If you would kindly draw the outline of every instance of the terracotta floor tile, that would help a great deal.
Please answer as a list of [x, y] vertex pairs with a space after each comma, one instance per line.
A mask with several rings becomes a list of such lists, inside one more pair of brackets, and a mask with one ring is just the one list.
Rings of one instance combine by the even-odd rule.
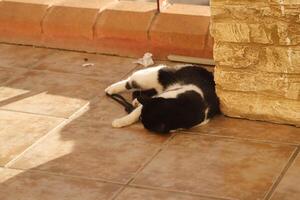
[[15, 67], [20, 67], [29, 68], [35, 63], [41, 59], [54, 52], [54, 50], [44, 48], [40, 48], [29, 46], [13, 45], [1, 44], [0, 42], [0, 67], [10, 67], [8, 68]]
[[214, 199], [204, 197], [194, 196], [183, 194], [178, 193], [161, 191], [155, 190], [142, 189], [134, 188], [127, 188], [115, 199], [118, 200], [212, 200]]
[[68, 199], [77, 200], [105, 200], [109, 199], [119, 190], [120, 186], [112, 184], [99, 182], [90, 180], [86, 180], [77, 178], [63, 177], [51, 175], [35, 172], [24, 171], [8, 169], [0, 169], [0, 200], [14, 200], [18, 199], [27, 200], [70, 200]]
[[28, 93], [28, 92], [29, 91], [20, 89], [12, 88], [8, 87], [0, 86], [0, 103], [2, 103], [4, 101], [12, 98], [15, 97]]
[[104, 79], [111, 78], [111, 81], [117, 81], [121, 79], [124, 75], [136, 67], [136, 64], [132, 64], [135, 59], [127, 58], [122, 58], [114, 56], [109, 56], [93, 54], [63, 51], [57, 51], [56, 53], [51, 55], [46, 58], [41, 60], [36, 64], [34, 68], [41, 70], [47, 70], [59, 72], [74, 73], [93, 76], [99, 76], [100, 79]]
[[281, 125], [267, 122], [255, 121], [240, 119], [231, 118], [223, 116], [217, 116], [206, 125], [201, 127], [197, 127], [187, 131], [201, 134], [202, 133], [214, 135], [226, 136], [231, 137], [253, 139], [271, 141], [279, 142], [292, 143], [300, 144], [300, 129], [293, 126], [285, 125]]
[[117, 129], [113, 129], [110, 124], [103, 123], [97, 119], [89, 118], [88, 111], [65, 127], [53, 134], [49, 135], [46, 139], [24, 154], [11, 166], [23, 169], [27, 169], [31, 168], [65, 174], [77, 175], [94, 178], [106, 179], [124, 183], [128, 181], [143, 164], [148, 159], [153, 155], [168, 137], [151, 134], [140, 127], [135, 125], [129, 128]]
[[272, 196], [271, 200], [295, 200], [300, 198], [300, 173], [299, 175], [300, 167], [300, 157], [299, 154], [295, 161], [292, 165], [287, 172], [287, 173], [283, 178], [275, 191], [273, 196]]
[[17, 78], [23, 74], [27, 72], [27, 70], [26, 69], [18, 68], [4, 68], [0, 67], [0, 102], [11, 98], [28, 92], [29, 91], [13, 88], [3, 86], [10, 81], [11, 81]]
[[1, 111], [0, 109], [0, 153], [0, 165], [3, 166], [13, 159], [44, 135], [57, 126], [63, 121], [63, 119], [57, 118], [53, 118], [28, 114], [15, 112]]
[[1, 105], [1, 108], [11, 110], [28, 112], [32, 113], [43, 114], [61, 117], [69, 117], [80, 108], [88, 103], [90, 99], [100, 94], [102, 95], [106, 86], [102, 81], [92, 78], [69, 74], [38, 71], [30, 71], [18, 79], [11, 82], [4, 87], [30, 91], [31, 92], [31, 96], [11, 102], [5, 105]]
[[168, 147], [161, 152], [137, 177], [133, 183], [139, 185], [144, 185], [182, 191], [190, 192], [212, 196], [222, 197], [245, 200], [263, 199], [267, 191], [285, 166], [294, 149], [289, 146], [283, 146], [272, 144], [257, 143], [224, 139], [216, 137], [189, 135], [179, 135], [174, 138]]
[[[102, 124], [110, 125], [113, 119], [119, 118], [126, 115], [127, 114], [123, 106], [119, 104], [115, 101], [108, 97], [104, 95], [91, 101], [89, 107], [89, 111], [84, 114], [80, 119], [89, 123], [89, 122], [93, 124], [96, 120], [99, 123], [104, 123]], [[127, 93], [125, 93], [121, 95], [130, 102], [131, 102], [131, 95]]]
[[[27, 72], [27, 70], [26, 69], [16, 68], [12, 69], [3, 67], [0, 67], [0, 85], [2, 85], [9, 81], [11, 81], [17, 78], [23, 74]], [[1, 58], [0, 61], [1, 63]], [[1, 53], [0, 55], [1, 57]]]
[[44, 1], [36, 0], [7, 0], [5, 1], [17, 2], [21, 3], [36, 4], [51, 4], [55, 2], [59, 1], [61, 0], [42, 0]]

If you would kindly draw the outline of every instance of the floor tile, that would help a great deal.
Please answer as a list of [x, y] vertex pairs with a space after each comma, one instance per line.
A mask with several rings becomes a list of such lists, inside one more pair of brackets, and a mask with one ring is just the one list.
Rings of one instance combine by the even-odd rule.
[[223, 197], [244, 200], [263, 199], [266, 193], [283, 169], [295, 148], [288, 146], [282, 146], [273, 144], [257, 143], [227, 139], [216, 137], [193, 135], [178, 135], [171, 141], [170, 145], [159, 154], [137, 177], [133, 184], [138, 185], [143, 185], [181, 191], [190, 192], [212, 196]]
[[80, 108], [88, 103], [91, 99], [100, 94], [104, 93], [105, 84], [96, 79], [69, 74], [58, 73], [39, 71], [30, 71], [18, 79], [9, 83], [4, 87], [12, 88], [18, 90], [25, 90], [32, 93], [28, 96], [3, 105], [0, 104], [1, 108], [10, 110], [19, 111], [63, 117], [69, 117]]
[[3, 86], [10, 81], [12, 81], [28, 71], [29, 70], [19, 68], [15, 68], [11, 69], [12, 68], [6, 68], [0, 67], [0, 102], [11, 98], [20, 95], [27, 93], [28, 91], [20, 89], [19, 89], [12, 88], [8, 87]]
[[197, 127], [187, 131], [190, 132], [224, 136], [240, 138], [253, 139], [270, 141], [300, 144], [300, 129], [293, 126], [287, 125], [283, 125], [266, 122], [246, 120], [244, 119], [239, 119], [231, 118], [223, 116], [218, 116], [213, 119], [206, 125], [201, 127]]
[[12, 88], [8, 87], [0, 86], [0, 102], [4, 101], [5, 100], [11, 99], [11, 98], [15, 97], [28, 93], [28, 91], [27, 90]]
[[141, 189], [135, 188], [127, 188], [115, 199], [118, 200], [165, 200], [213, 200], [213, 199], [206, 197], [194, 196], [186, 194], [182, 194], [173, 192], [168, 192], [156, 190]]
[[0, 169], [0, 200], [14, 200], [18, 199], [27, 200], [66, 200], [70, 199], [75, 200], [105, 200], [109, 199], [119, 190], [120, 186], [108, 183], [104, 183], [90, 180], [86, 180], [77, 178], [63, 177], [51, 175], [35, 172], [24, 171], [8, 169]]
[[0, 83], [1, 85], [4, 84], [9, 81], [13, 80], [23, 74], [27, 72], [27, 70], [25, 69], [21, 69], [17, 68], [11, 69], [3, 67], [0, 67]]
[[283, 178], [275, 191], [273, 196], [272, 196], [271, 200], [295, 200], [300, 198], [300, 173], [299, 175], [300, 167], [300, 157], [299, 154], [295, 161], [289, 169], [286, 174]]
[[27, 169], [31, 168], [65, 174], [69, 174], [94, 178], [105, 179], [123, 183], [127, 182], [144, 163], [157, 151], [168, 136], [161, 136], [149, 133], [139, 126], [134, 125], [128, 128], [118, 129], [113, 129], [110, 124], [105, 123], [89, 117], [85, 119], [89, 111], [85, 113], [60, 130], [55, 133], [50, 135], [44, 140], [29, 151], [22, 155], [12, 166], [22, 169]]
[[[89, 110], [85, 115], [85, 116], [81, 118], [81, 120], [90, 121], [88, 122], [94, 123], [94, 121], [100, 122], [104, 124], [110, 125], [113, 120], [124, 116], [128, 114], [127, 113], [122, 105], [110, 98], [110, 97], [103, 95], [102, 97], [96, 98], [91, 101], [89, 106]], [[125, 93], [121, 95], [129, 102], [133, 101], [130, 93]]]
[[29, 46], [14, 45], [2, 44], [0, 42], [0, 67], [6, 67], [10, 68], [15, 67], [29, 68], [35, 63], [41, 59], [49, 55], [55, 51], [53, 50], [44, 48], [40, 48]]
[[110, 56], [95, 54], [80, 53], [76, 52], [62, 51], [58, 51], [35, 64], [34, 68], [40, 70], [48, 70], [52, 71], [70, 73], [74, 73], [93, 76], [99, 76], [100, 79], [105, 79], [110, 78], [112, 82], [120, 80], [125, 74], [129, 72], [137, 66], [132, 62], [136, 59], [128, 58], [123, 58], [114, 56]]
[[63, 119], [57, 118], [53, 118], [22, 113], [3, 111], [0, 110], [0, 153], [0, 166], [3, 166], [13, 159], [21, 153], [35, 142], [44, 135], [57, 126], [63, 121]]

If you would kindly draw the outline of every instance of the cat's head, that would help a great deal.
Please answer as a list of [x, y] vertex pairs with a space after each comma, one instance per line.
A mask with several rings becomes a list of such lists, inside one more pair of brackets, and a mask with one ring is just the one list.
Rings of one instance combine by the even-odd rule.
[[174, 112], [176, 111], [176, 102], [172, 99], [168, 99], [160, 97], [156, 97], [152, 98], [143, 96], [145, 97], [138, 97], [138, 101], [143, 105], [143, 108], [141, 114], [141, 121], [146, 129], [147, 129], [154, 132], [163, 133], [168, 133], [172, 130], [176, 129], [176, 125], [173, 123], [176, 123], [176, 117]]

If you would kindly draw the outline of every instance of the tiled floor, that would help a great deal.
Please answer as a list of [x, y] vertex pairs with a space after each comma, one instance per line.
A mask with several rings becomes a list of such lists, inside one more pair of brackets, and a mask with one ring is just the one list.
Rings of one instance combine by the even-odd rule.
[[236, 119], [218, 116], [206, 126], [163, 136], [147, 132], [139, 123], [124, 129], [113, 129], [110, 124], [113, 119], [125, 114], [122, 108], [106, 97], [103, 91], [106, 86], [120, 79], [137, 67], [133, 62], [133, 59], [46, 49], [0, 44], [0, 200], [38, 200], [42, 199], [51, 200], [70, 199], [87, 200], [110, 199], [159, 200], [163, 199], [206, 200], [300, 200], [300, 159], [299, 155], [300, 129], [290, 126]]

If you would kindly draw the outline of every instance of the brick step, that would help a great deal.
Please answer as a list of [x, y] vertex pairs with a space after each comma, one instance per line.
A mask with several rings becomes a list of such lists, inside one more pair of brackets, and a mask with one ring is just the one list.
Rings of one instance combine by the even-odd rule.
[[212, 58], [213, 41], [209, 34], [210, 10], [208, 6], [202, 6], [178, 4], [174, 4], [159, 14], [156, 11], [156, 4], [151, 2], [140, 2], [109, 0], [91, 0], [87, 1], [75, 0], [0, 0], [0, 42], [32, 45], [64, 49], [111, 54], [133, 57], [140, 57], [146, 52], [152, 52], [157, 59], [166, 59], [168, 55], [173, 54], [206, 58]]

